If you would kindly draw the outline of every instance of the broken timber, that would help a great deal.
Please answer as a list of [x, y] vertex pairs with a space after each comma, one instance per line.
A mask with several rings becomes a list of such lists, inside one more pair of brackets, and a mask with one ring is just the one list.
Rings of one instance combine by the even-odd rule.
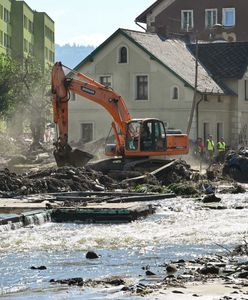
[[123, 195], [124, 194], [118, 195], [118, 192], [117, 194], [113, 194], [108, 196], [98, 197], [91, 197], [93, 198], [88, 197], [68, 195], [57, 196], [55, 201], [59, 201], [80, 202], [85, 202], [86, 204], [92, 202], [100, 202], [104, 201], [108, 203], [124, 203], [133, 202], [152, 201], [166, 199], [175, 197], [175, 194], [171, 193], [161, 194], [135, 194], [127, 195], [129, 194]]
[[123, 180], [123, 183], [127, 183], [134, 182], [137, 184], [141, 184], [146, 183], [147, 179], [150, 175], [153, 175], [158, 179], [166, 174], [167, 169], [168, 169], [174, 165], [179, 161], [177, 160], [173, 160], [173, 161], [162, 166], [153, 171], [140, 176], [131, 178], [126, 178], [128, 179]]

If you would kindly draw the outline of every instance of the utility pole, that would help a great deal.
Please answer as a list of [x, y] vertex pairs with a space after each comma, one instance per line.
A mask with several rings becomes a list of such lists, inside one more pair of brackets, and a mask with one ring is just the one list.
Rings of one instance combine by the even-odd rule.
[[196, 35], [195, 44], [196, 42], [195, 59], [195, 77], [194, 88], [194, 92], [192, 104], [189, 120], [187, 130], [187, 135], [189, 135], [191, 128], [194, 114], [197, 100], [197, 94], [198, 76], [198, 43], [198, 39]]

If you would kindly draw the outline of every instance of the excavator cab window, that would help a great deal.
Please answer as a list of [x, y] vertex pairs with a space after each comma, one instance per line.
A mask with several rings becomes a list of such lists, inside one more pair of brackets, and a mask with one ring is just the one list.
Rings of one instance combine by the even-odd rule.
[[166, 134], [164, 126], [164, 123], [160, 121], [155, 121], [153, 122], [154, 130], [154, 134], [153, 138], [154, 138], [153, 142], [155, 147], [155, 151], [165, 151], [166, 149]]
[[162, 121], [151, 119], [153, 120], [135, 121], [131, 121], [128, 125], [127, 135], [126, 142], [126, 149], [130, 151], [138, 151], [138, 150], [146, 152], [161, 152], [166, 150], [166, 135], [164, 125]]

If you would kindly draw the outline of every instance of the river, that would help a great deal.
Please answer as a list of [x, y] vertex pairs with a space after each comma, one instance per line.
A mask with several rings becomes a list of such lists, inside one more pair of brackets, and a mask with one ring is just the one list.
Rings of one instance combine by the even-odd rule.
[[[59, 279], [75, 277], [82, 277], [86, 279], [104, 278], [108, 276], [117, 275], [125, 278], [128, 282], [133, 283], [146, 279], [145, 272], [142, 267], [149, 266], [150, 270], [163, 277], [166, 271], [160, 266], [173, 260], [194, 258], [204, 255], [210, 255], [218, 252], [225, 251], [220, 245], [229, 248], [241, 243], [247, 237], [248, 225], [247, 211], [248, 205], [248, 193], [233, 195], [228, 194], [219, 195], [222, 199], [221, 203], [226, 209], [212, 209], [204, 208], [200, 202], [193, 199], [178, 198], [161, 200], [152, 203], [157, 206], [156, 213], [146, 218], [127, 224], [63, 224], [47, 223], [39, 225], [32, 225], [14, 230], [2, 231], [0, 237], [0, 298], [13, 300], [40, 299], [144, 299], [147, 298], [135, 296], [120, 291], [120, 287], [114, 288], [84, 288], [63, 286], [49, 283], [50, 279]], [[100, 259], [90, 260], [85, 258], [86, 252], [91, 250], [100, 255]], [[40, 266], [45, 265], [47, 270], [32, 270], [31, 266]], [[147, 299], [153, 299], [151, 294]]]

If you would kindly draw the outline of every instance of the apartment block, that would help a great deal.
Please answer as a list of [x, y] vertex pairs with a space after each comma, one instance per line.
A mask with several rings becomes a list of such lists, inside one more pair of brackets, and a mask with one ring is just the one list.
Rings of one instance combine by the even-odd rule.
[[42, 65], [44, 69], [53, 65], [55, 48], [54, 41], [54, 21], [44, 12], [38, 12], [29, 7], [25, 1], [11, 0], [0, 0], [0, 53], [8, 54], [12, 58], [21, 60], [28, 57], [33, 57]]
[[0, 54], [11, 54], [11, 40], [12, 34], [11, 15], [11, 0], [0, 0]]
[[34, 49], [35, 57], [45, 66], [43, 67], [48, 67], [54, 64], [55, 55], [54, 34], [54, 23], [53, 21], [46, 13], [42, 12], [34, 12], [34, 34], [35, 32], [34, 39]]

